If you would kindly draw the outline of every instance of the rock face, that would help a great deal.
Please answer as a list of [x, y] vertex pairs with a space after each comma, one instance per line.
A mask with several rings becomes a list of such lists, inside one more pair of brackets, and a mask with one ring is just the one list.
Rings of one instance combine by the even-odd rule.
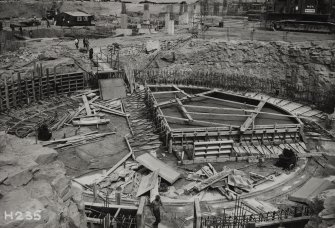
[[175, 64], [168, 66], [175, 69], [178, 68], [198, 70], [204, 70], [223, 71], [227, 74], [233, 74], [269, 78], [289, 79], [294, 83], [299, 83], [302, 85], [309, 85], [314, 80], [318, 80], [321, 86], [329, 86], [329, 84], [335, 82], [335, 41], [291, 43], [283, 42], [234, 41], [197, 40], [193, 40], [175, 52]]
[[323, 192], [319, 195], [313, 199], [313, 203], [312, 208], [317, 212], [319, 212], [317, 216], [313, 217], [306, 225], [305, 228], [326, 228], [331, 227], [331, 228], [335, 227], [335, 189], [331, 189]]
[[45, 148], [27, 139], [22, 139], [0, 132], [0, 197], [0, 227], [8, 228], [12, 227], [25, 228], [56, 228], [60, 227], [87, 228], [82, 198], [80, 190], [72, 186], [70, 179], [65, 176], [65, 171], [64, 164], [56, 160], [58, 153], [52, 149]]

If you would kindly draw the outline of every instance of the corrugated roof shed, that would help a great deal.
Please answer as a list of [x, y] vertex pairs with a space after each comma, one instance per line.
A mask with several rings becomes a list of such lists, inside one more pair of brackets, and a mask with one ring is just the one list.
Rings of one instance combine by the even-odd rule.
[[144, 0], [139, 2], [141, 4], [147, 3], [152, 4], [179, 4], [183, 3], [192, 4], [199, 1], [200, 0]]
[[77, 17], [82, 16], [87, 16], [85, 17], [93, 16], [91, 15], [83, 12], [77, 11], [68, 11], [63, 13], [67, 14], [68, 14], [68, 15]]

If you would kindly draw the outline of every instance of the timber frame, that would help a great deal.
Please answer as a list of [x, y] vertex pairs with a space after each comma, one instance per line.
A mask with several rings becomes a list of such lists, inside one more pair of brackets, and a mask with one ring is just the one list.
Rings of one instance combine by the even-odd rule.
[[[242, 156], [241, 154], [236, 153], [236, 147], [261, 146], [271, 146], [283, 144], [297, 143], [301, 143], [301, 133], [303, 125], [299, 118], [293, 114], [275, 105], [268, 103], [264, 100], [249, 98], [215, 89], [211, 89], [203, 87], [193, 87], [170, 85], [145, 85], [145, 101], [155, 125], [170, 153], [175, 152], [179, 160], [183, 161], [187, 160], [185, 153], [190, 160], [194, 159], [194, 155], [195, 147], [200, 143], [204, 151], [204, 155], [203, 160], [215, 157], [216, 159], [224, 157], [229, 159]], [[201, 99], [208, 99], [225, 104], [229, 104], [230, 108], [190, 105], [186, 102], [195, 102]], [[276, 123], [263, 125], [255, 124], [256, 117], [261, 115], [264, 118], [268, 119], [275, 118], [285, 118], [290, 121], [287, 123]], [[238, 119], [243, 122], [239, 125], [222, 123], [208, 120], [199, 120], [198, 117], [205, 118], [222, 118], [228, 121]], [[165, 107], [176, 106], [183, 118], [167, 115], [163, 112]], [[273, 112], [261, 111], [264, 106], [277, 110], [279, 112]], [[212, 94], [224, 97], [231, 97], [233, 100], [217, 98]], [[221, 141], [233, 142], [231, 148]], [[214, 148], [220, 152], [218, 153], [207, 153]], [[223, 144], [229, 153], [225, 150], [220, 154]], [[162, 101], [161, 96], [171, 96], [166, 99]], [[251, 153], [247, 155], [265, 155], [261, 153], [255, 154]], [[173, 127], [176, 124], [186, 127]], [[239, 100], [245, 100], [248, 102], [239, 102]], [[202, 142], [211, 142], [206, 145]]]

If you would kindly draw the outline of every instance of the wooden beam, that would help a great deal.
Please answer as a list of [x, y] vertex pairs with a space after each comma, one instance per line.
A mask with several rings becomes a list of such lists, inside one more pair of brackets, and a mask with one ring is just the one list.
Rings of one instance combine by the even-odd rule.
[[266, 101], [260, 101], [258, 105], [255, 110], [255, 113], [251, 113], [253, 114], [249, 117], [247, 119], [242, 125], [240, 129], [241, 132], [243, 132], [249, 128], [249, 127], [254, 121], [260, 111], [264, 106], [266, 103]]
[[230, 114], [224, 113], [210, 113], [194, 112], [186, 112], [189, 114], [202, 115], [209, 116], [207, 117], [212, 116], [210, 117], [217, 116], [222, 116], [237, 117], [249, 117], [252, 115], [240, 114], [234, 114], [228, 113]]
[[117, 115], [124, 117], [125, 117], [128, 115], [124, 113], [113, 109], [111, 109], [102, 105], [94, 103], [90, 104], [95, 107], [96, 107], [100, 108], [102, 112], [105, 112]]
[[[212, 91], [208, 91], [193, 95], [190, 97], [186, 97], [180, 98], [180, 101], [188, 100], [192, 100], [199, 97], [215, 92], [217, 90], [210, 90]], [[177, 102], [176, 99], [170, 99], [172, 100], [162, 102], [157, 104], [155, 107], [165, 107], [173, 104]]]
[[[200, 109], [204, 109], [208, 111], [208, 113], [221, 113], [234, 114], [234, 115], [237, 113], [256, 113], [256, 111], [251, 109], [247, 109], [231, 108], [225, 108], [210, 106], [204, 106], [188, 105], [184, 105], [186, 104], [182, 105], [186, 108], [195, 110]], [[283, 114], [267, 112], [257, 112], [260, 114], [270, 115], [274, 116], [287, 117], [297, 118], [296, 117], [295, 115]]]
[[187, 117], [187, 118], [190, 122], [194, 120], [193, 119], [189, 113], [187, 111], [183, 105], [179, 98], [176, 98], [176, 100], [178, 104], [179, 109], [182, 111], [183, 115]]
[[204, 95], [202, 95], [200, 96], [205, 98], [214, 100], [223, 102], [232, 104], [236, 105], [240, 105], [241, 107], [245, 107], [254, 108], [258, 106], [256, 106], [240, 102], [228, 100], [219, 98], [212, 97]]
[[180, 91], [162, 91], [158, 92], [153, 92], [151, 93], [155, 95], [164, 94], [169, 94], [180, 93]]
[[[80, 107], [72, 116], [67, 122], [69, 123], [70, 122], [78, 115], [79, 115], [81, 111], [85, 109], [85, 105], [84, 105]], [[87, 103], [91, 104], [100, 97], [98, 96], [97, 96], [93, 98]]]
[[110, 204], [107, 206], [103, 203], [88, 202], [84, 202], [84, 205], [90, 207], [90, 206], [93, 207], [110, 208], [118, 209], [119, 208], [129, 210], [136, 210], [137, 212], [138, 208], [138, 207], [131, 205], [122, 205]]
[[192, 96], [188, 94], [183, 90], [179, 88], [175, 85], [173, 85], [174, 88], [185, 95], [186, 96], [190, 98]]
[[202, 126], [207, 127], [212, 126], [223, 127], [221, 126], [227, 127], [238, 128], [240, 127], [235, 125], [221, 124], [223, 123], [210, 122], [197, 120], [193, 120], [191, 123], [188, 119], [176, 117], [170, 116], [165, 116], [165, 115], [162, 117], [166, 118], [169, 123], [182, 124], [196, 126]]
[[196, 110], [197, 113], [200, 110], [205, 110], [209, 113], [219, 113], [236, 114], [243, 114], [248, 111], [250, 111], [251, 112], [255, 110], [250, 110], [235, 108], [225, 108], [210, 106], [206, 106], [188, 105], [184, 105], [184, 107], [189, 109]]
[[86, 111], [87, 115], [90, 116], [92, 115], [92, 110], [90, 108], [89, 103], [87, 99], [86, 95], [82, 95], [82, 97]]
[[104, 180], [105, 178], [113, 172], [122, 164], [130, 157], [131, 157], [133, 153], [131, 152], [133, 151], [131, 151], [116, 164], [109, 170], [108, 170], [104, 176], [98, 179], [95, 183], [97, 184]]

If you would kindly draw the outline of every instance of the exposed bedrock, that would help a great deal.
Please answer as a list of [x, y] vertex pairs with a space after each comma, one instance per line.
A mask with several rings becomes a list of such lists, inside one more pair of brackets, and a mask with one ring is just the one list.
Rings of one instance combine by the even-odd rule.
[[[289, 80], [294, 84], [298, 84], [305, 87], [317, 85], [324, 88], [330, 88], [335, 82], [335, 41], [290, 43], [284, 42], [235, 41], [204, 40], [198, 39], [191, 41], [182, 47], [173, 51], [168, 51], [164, 52], [159, 56], [158, 65], [163, 68], [202, 70], [210, 70], [224, 72], [227, 74], [232, 74]], [[174, 53], [174, 62], [166, 61], [172, 58]]]
[[33, 228], [55, 228], [62, 227], [81, 228], [86, 227], [86, 221], [84, 213], [84, 207], [80, 190], [73, 187], [69, 178], [65, 176], [65, 171], [64, 164], [56, 160], [58, 154], [55, 150], [35, 144], [34, 140], [24, 139], [20, 139], [15, 136], [10, 135], [0, 132], [0, 227], [8, 228], [12, 227]]

